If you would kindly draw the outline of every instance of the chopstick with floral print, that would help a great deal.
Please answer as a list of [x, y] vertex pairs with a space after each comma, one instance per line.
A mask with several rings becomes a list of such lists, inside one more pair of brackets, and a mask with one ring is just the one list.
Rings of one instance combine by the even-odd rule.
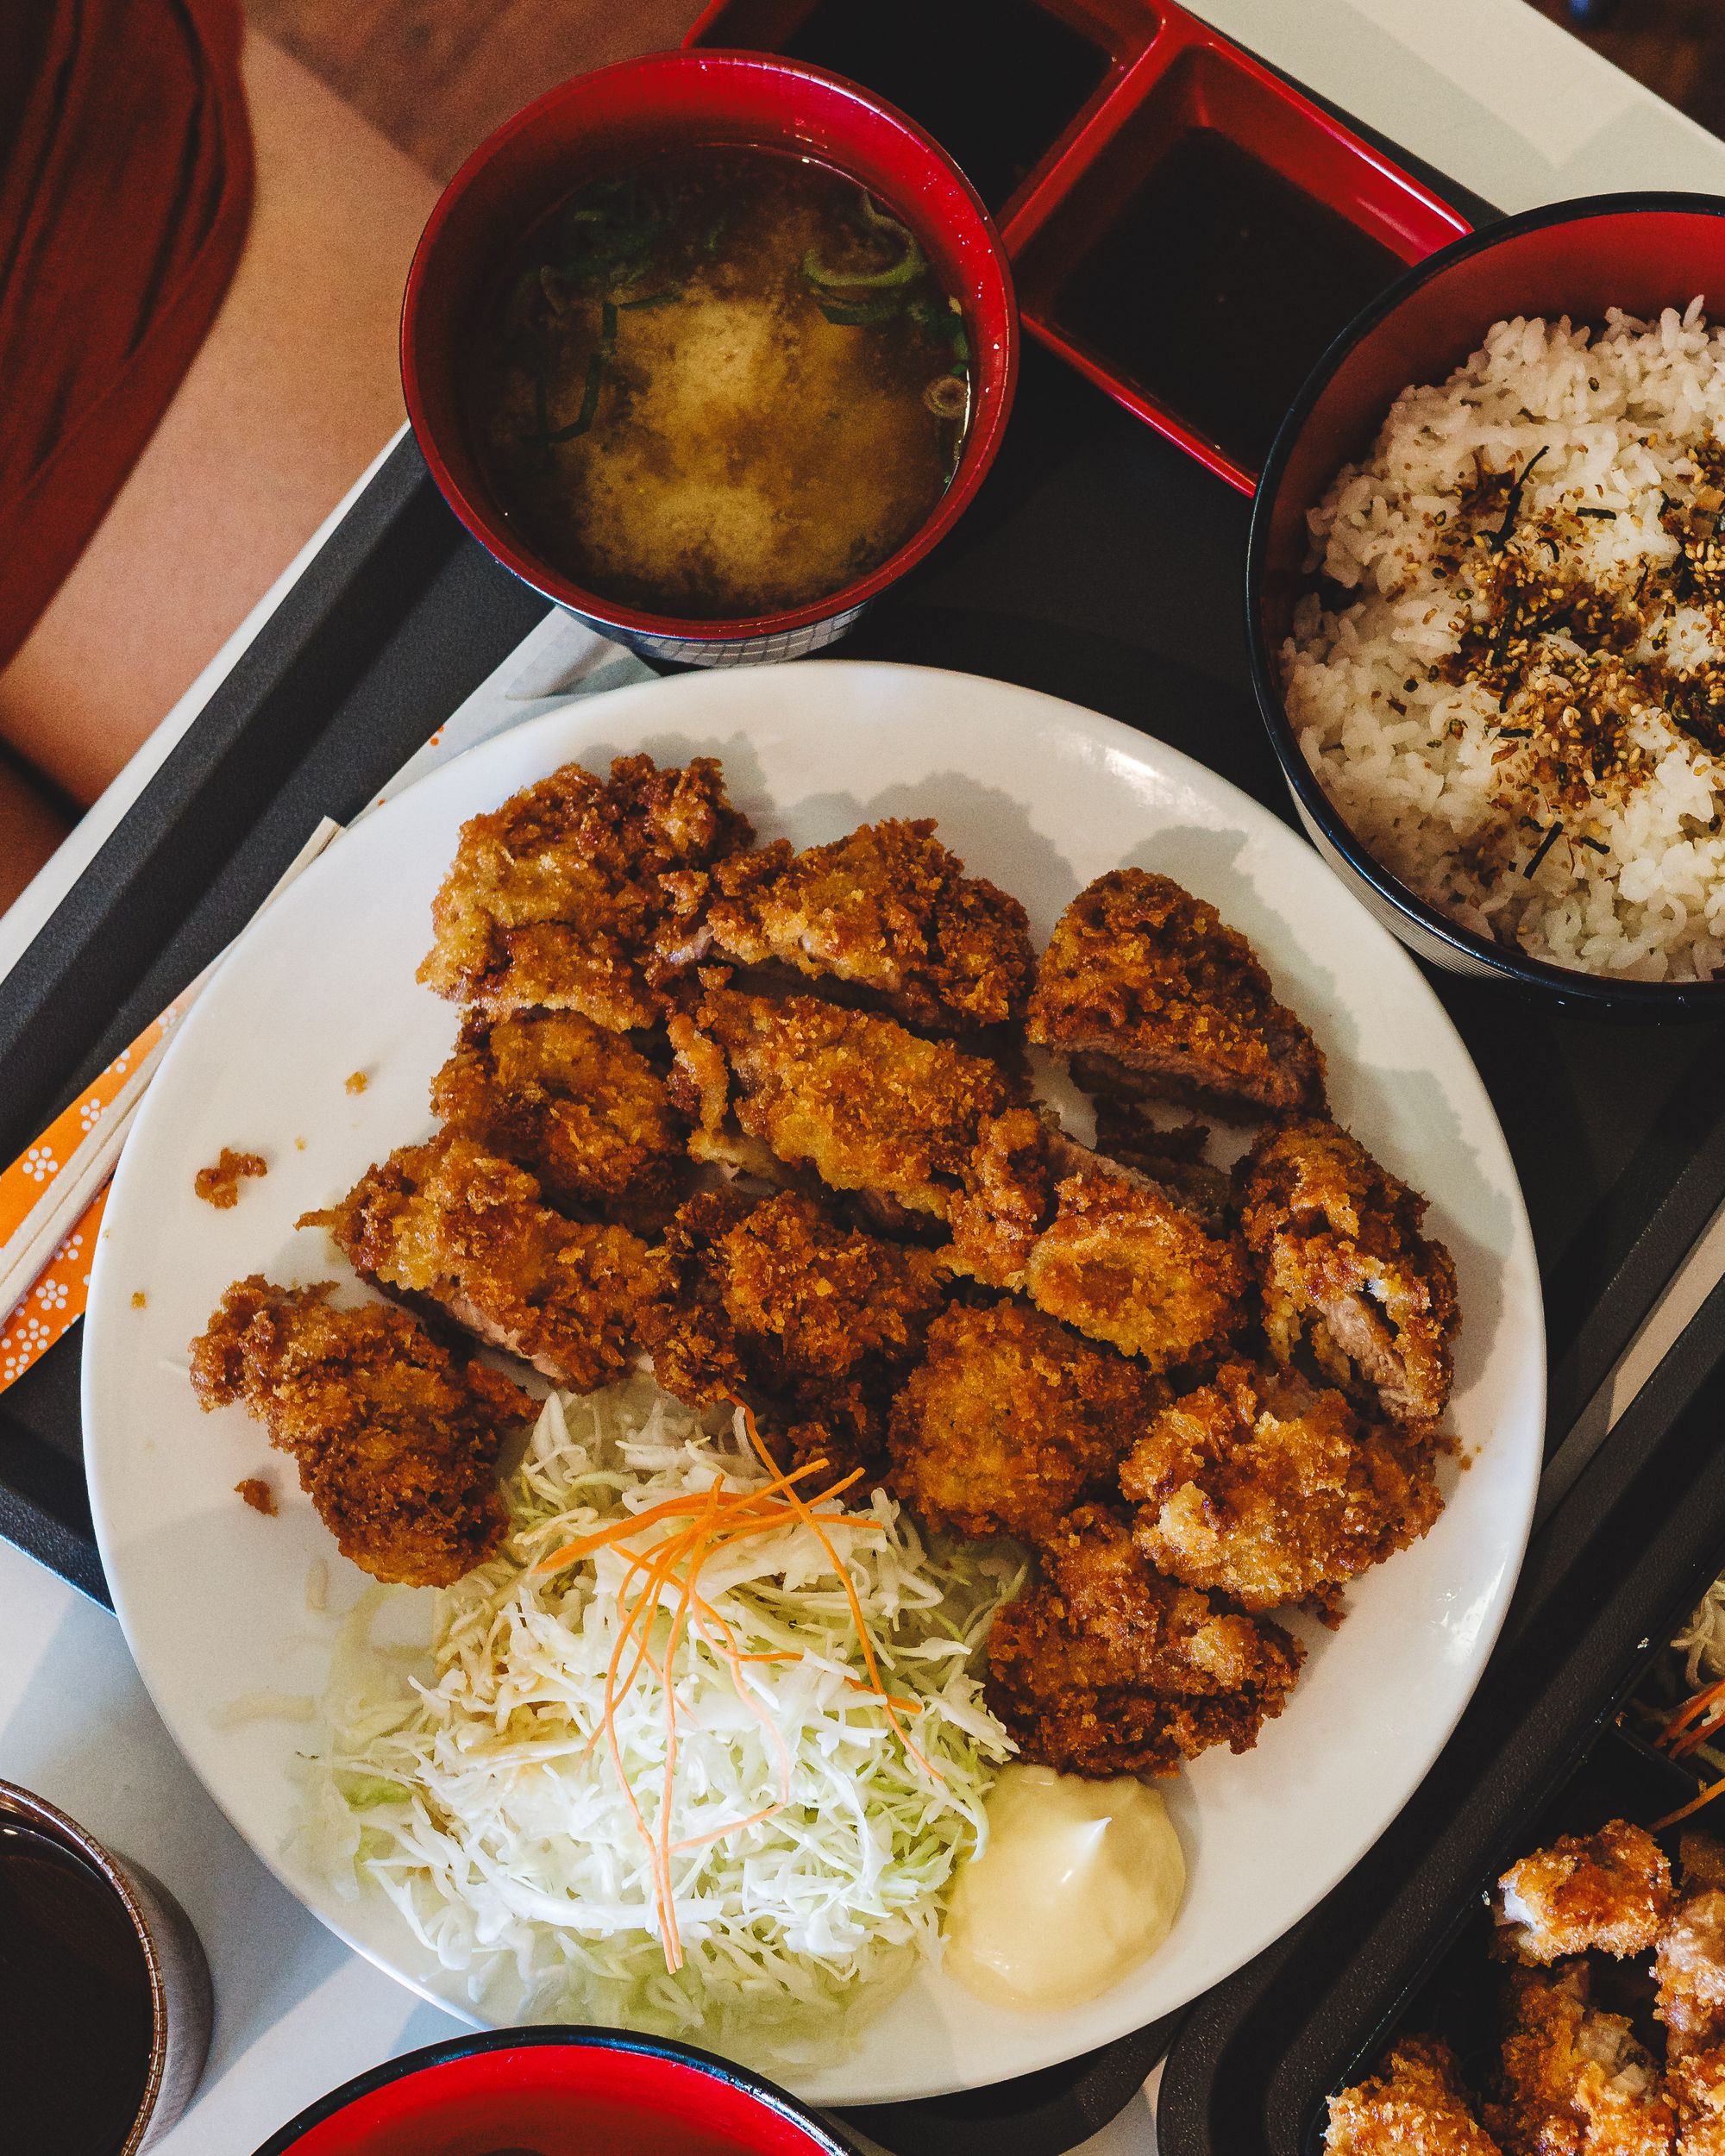
[[[85, 1313], [92, 1259], [110, 1179], [135, 1113], [169, 1044], [173, 1029], [223, 961], [225, 950], [136, 1037], [0, 1175], [0, 1391], [3, 1391], [44, 1355]], [[263, 902], [267, 907], [338, 834], [342, 826], [325, 818]]]

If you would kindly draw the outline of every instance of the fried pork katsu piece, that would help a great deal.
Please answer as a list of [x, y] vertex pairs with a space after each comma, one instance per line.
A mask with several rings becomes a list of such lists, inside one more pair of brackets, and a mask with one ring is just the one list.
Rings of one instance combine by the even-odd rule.
[[1069, 1056], [1079, 1081], [1100, 1095], [1150, 1096], [1256, 1112], [1320, 1110], [1324, 1104], [1324, 1060], [1304, 1025], [1274, 998], [1268, 976], [1244, 937], [1223, 924], [1214, 909], [1165, 876], [1127, 868], [1098, 877], [1068, 906], [1039, 963], [1026, 1025], [1030, 1040]]
[[800, 994], [781, 1000], [717, 987], [708, 991], [695, 1014], [674, 1016], [669, 1031], [677, 1056], [671, 1082], [673, 1097], [695, 1125], [689, 1149], [693, 1157], [754, 1168], [753, 1140], [779, 1163], [808, 1165], [836, 1189], [881, 1192], [912, 1208], [944, 1217], [957, 1189], [982, 1119], [1009, 1105], [1012, 1081], [994, 1063], [939, 1041], [925, 1040], [890, 1018], [833, 1006]]
[[1139, 1364], [1084, 1338], [1028, 1304], [1008, 1300], [985, 1308], [955, 1305], [928, 1327], [925, 1358], [893, 1404], [890, 1486], [927, 1526], [981, 1538], [1005, 1532], [1034, 1543], [1049, 1537], [1082, 1497], [1106, 1486], [1122, 1457], [1166, 1396], [1166, 1388]]
[[1669, 1865], [1657, 1843], [1644, 1829], [1622, 1821], [1613, 1821], [1590, 1836], [1561, 1836], [1552, 1846], [1526, 1856], [1502, 1875], [1492, 1897], [1492, 1915], [1499, 1927], [1494, 1947], [1527, 1965], [1547, 1964], [1593, 1949], [1620, 1958], [1645, 1952], [1654, 1946], [1675, 1906]]
[[430, 1106], [447, 1128], [534, 1174], [554, 1204], [586, 1206], [639, 1232], [652, 1232], [669, 1219], [687, 1180], [686, 1125], [668, 1099], [664, 1076], [630, 1041], [574, 1011], [534, 1011], [492, 1019], [471, 1012], [464, 1022], [455, 1051], [433, 1080]]
[[660, 769], [645, 755], [616, 758], [606, 781], [573, 762], [462, 826], [456, 857], [433, 904], [434, 945], [417, 976], [438, 993], [493, 1014], [532, 1006], [575, 1010], [614, 1030], [648, 1026], [662, 1013], [646, 975], [652, 943], [671, 901], [660, 880], [668, 872], [705, 867], [752, 842], [752, 827], [726, 799], [720, 765], [710, 757]]
[[480, 1338], [521, 1356], [548, 1377], [582, 1392], [617, 1379], [630, 1364], [648, 1318], [666, 1289], [664, 1259], [623, 1227], [574, 1223], [543, 1205], [536, 1179], [468, 1140], [446, 1132], [422, 1145], [398, 1148], [333, 1207], [304, 1216], [299, 1225], [324, 1225], [358, 1273], [374, 1283], [430, 1300]]
[[1377, 2075], [1331, 2099], [1324, 2156], [1499, 2156], [1498, 2145], [1479, 2123], [1462, 2084], [1453, 2053], [1446, 2044], [1427, 2036], [1402, 2040], [1389, 2054]]
[[1165, 1407], [1125, 1462], [1119, 1480], [1124, 1495], [1140, 1501], [1134, 1532], [1138, 1547], [1154, 1568], [1188, 1585], [1220, 1591], [1249, 1612], [1306, 1601], [1333, 1615], [1344, 1583], [1424, 1533], [1442, 1509], [1429, 1448], [1397, 1431], [1363, 1423], [1342, 1394], [1314, 1388], [1297, 1376], [1232, 1360], [1212, 1381]]
[[1634, 2037], [1628, 2020], [1592, 2007], [1587, 1965], [1575, 1961], [1557, 1965], [1550, 1973], [1517, 1967], [1507, 1973], [1498, 2098], [1484, 2106], [1484, 2122], [1508, 2156], [1671, 2156], [1675, 2115], [1658, 2068]]
[[296, 1461], [301, 1483], [343, 1554], [381, 1582], [446, 1587], [491, 1556], [505, 1532], [508, 1520], [494, 1479], [503, 1436], [536, 1411], [531, 1397], [501, 1375], [454, 1354], [402, 1309], [373, 1303], [350, 1310], [330, 1305], [333, 1283], [285, 1289], [255, 1274], [233, 1286], [191, 1350], [192, 1386], [205, 1411], [237, 1401], [267, 1426], [272, 1444]]
[[966, 1194], [950, 1206], [953, 1268], [989, 1285], [1024, 1293], [1043, 1311], [1163, 1370], [1219, 1348], [1245, 1323], [1248, 1275], [1240, 1244], [1232, 1232], [1214, 1233], [1208, 1210], [1169, 1186], [1076, 1144], [1031, 1109], [1017, 1109], [985, 1123], [965, 1170]]
[[1144, 1103], [1129, 1103], [1105, 1095], [1095, 1099], [1095, 1151], [1165, 1185], [1214, 1231], [1222, 1232], [1231, 1219], [1233, 1194], [1233, 1180], [1228, 1172], [1208, 1163], [1205, 1150], [1211, 1134], [1208, 1126], [1191, 1120], [1173, 1127], [1160, 1127], [1149, 1119]]
[[1681, 1901], [1659, 1939], [1654, 1956], [1654, 1973], [1659, 1988], [1653, 2012], [1667, 2028], [1667, 2056], [1674, 2059], [1725, 2041], [1725, 1890], [1704, 1887]]
[[888, 1402], [942, 1301], [943, 1267], [935, 1253], [849, 1229], [817, 1200], [792, 1192], [757, 1200], [733, 1188], [698, 1194], [677, 1213], [666, 1238], [675, 1282], [672, 1294], [649, 1329], [656, 1381], [693, 1406], [736, 1398], [755, 1409], [789, 1455], [800, 1459], [819, 1451], [844, 1470], [858, 1464], [873, 1475], [881, 1462]]
[[1452, 1380], [1452, 1343], [1460, 1324], [1453, 1264], [1445, 1246], [1419, 1232], [1427, 1201], [1385, 1169], [1350, 1135], [1327, 1121], [1302, 1119], [1265, 1131], [1239, 1170], [1243, 1231], [1262, 1288], [1264, 1326], [1277, 1361], [1289, 1364], [1302, 1344], [1329, 1380], [1375, 1401], [1394, 1420], [1434, 1424], [1447, 1401]]
[[1676, 2156], [1725, 2156], [1725, 2046], [1716, 2046], [1680, 2057], [1667, 2065], [1666, 2091], [1675, 2108], [1677, 2121]]
[[1685, 1828], [1679, 1839], [1679, 1871], [1684, 1895], [1690, 1895], [1708, 1888], [1725, 1889], [1725, 1846], [1710, 1834], [1697, 1828]]
[[712, 957], [753, 966], [781, 963], [813, 978], [833, 978], [875, 991], [900, 1017], [930, 1027], [973, 1029], [1021, 1017], [1033, 964], [1026, 912], [1017, 899], [985, 880], [965, 875], [963, 862], [936, 837], [933, 819], [887, 819], [797, 855], [785, 841], [674, 879], [678, 904], [657, 939], [661, 962], [672, 970]]
[[820, 1201], [794, 1192], [760, 1199], [731, 1188], [698, 1194], [680, 1210], [666, 1233], [673, 1291], [648, 1328], [656, 1380], [696, 1407], [732, 1397], [750, 1406], [783, 1457], [798, 1461], [820, 1455], [842, 1472], [859, 1465], [873, 1481], [883, 1462], [888, 1403], [941, 1304], [944, 1269], [934, 1252], [890, 1242], [845, 1225]]
[[1229, 1610], [1206, 1595], [1160, 1578], [1145, 1565], [1120, 1514], [1100, 1506], [1079, 1507], [1044, 1545], [1043, 1580], [998, 1614], [988, 1639], [988, 1702], [1017, 1740], [1025, 1760], [1093, 1777], [1173, 1771], [1181, 1762], [1220, 1742], [1239, 1752], [1252, 1747], [1264, 1720], [1281, 1712], [1303, 1658], [1304, 1648], [1274, 1623]]

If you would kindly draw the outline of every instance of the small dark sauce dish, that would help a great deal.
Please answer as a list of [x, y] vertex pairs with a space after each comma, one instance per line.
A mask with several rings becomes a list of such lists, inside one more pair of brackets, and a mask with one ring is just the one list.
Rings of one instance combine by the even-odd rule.
[[188, 2103], [203, 2067], [210, 2033], [211, 2002], [207, 1965], [188, 1921], [166, 1890], [137, 1866], [112, 1854], [56, 1808], [13, 1784], [0, 1783], [0, 2112], [6, 2146], [66, 2156], [137, 2156], [165, 2134]]
[[1583, 198], [1523, 213], [1452, 243], [1406, 272], [1338, 336], [1302, 389], [1276, 437], [1255, 498], [1249, 542], [1245, 594], [1249, 658], [1260, 709], [1304, 828], [1324, 857], [1378, 919], [1418, 956], [1449, 972], [1499, 983], [1545, 1006], [1641, 1023], [1725, 1018], [1725, 981], [1650, 982], [1590, 974], [1534, 958], [1466, 931], [1427, 904], [1372, 856], [1344, 821], [1307, 761], [1283, 703], [1279, 653], [1298, 597], [1308, 587], [1307, 518], [1341, 467], [1365, 453], [1401, 392], [1410, 384], [1440, 382], [1478, 347], [1492, 323], [1523, 315], [1600, 323], [1612, 305], [1646, 318], [1702, 296], [1709, 318], [1725, 319], [1725, 198], [1684, 193], [1633, 192]]

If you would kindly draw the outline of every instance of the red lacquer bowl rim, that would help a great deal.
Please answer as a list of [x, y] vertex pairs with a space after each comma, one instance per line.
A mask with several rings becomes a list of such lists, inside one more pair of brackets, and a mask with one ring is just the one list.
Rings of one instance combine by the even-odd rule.
[[674, 2040], [582, 2025], [540, 2026], [480, 2032], [401, 2055], [354, 2079], [302, 2110], [258, 2148], [254, 2156], [290, 2156], [308, 2134], [370, 2095], [430, 2070], [500, 2051], [534, 2048], [620, 2053], [655, 2059], [676, 2068], [691, 2070], [738, 2091], [806, 2134], [818, 2156], [857, 2156], [854, 2147], [813, 2112], [771, 2081], [735, 2063]]
[[[949, 531], [978, 491], [1003, 438], [1016, 390], [1021, 335], [1009, 260], [995, 224], [962, 169], [932, 136], [896, 106], [835, 72], [800, 61], [753, 51], [704, 47], [651, 53], [569, 78], [550, 89], [503, 123], [473, 152], [440, 195], [417, 243], [406, 282], [401, 317], [400, 360], [405, 401], [416, 440], [434, 481], [465, 527], [490, 553], [532, 589], [599, 624], [644, 637], [728, 646], [826, 623], [874, 599], [928, 554]], [[968, 208], [988, 267], [975, 298], [964, 295], [977, 331], [999, 340], [998, 379], [986, 391], [979, 356], [972, 353], [976, 402], [957, 472], [925, 523], [899, 549], [864, 577], [795, 609], [744, 619], [690, 619], [629, 608], [573, 583], [518, 543], [460, 484], [440, 450], [427, 411], [417, 326], [422, 301], [446, 224], [476, 177], [509, 146], [574, 96], [586, 97], [596, 84], [656, 72], [711, 73], [732, 70], [814, 85], [897, 128], [944, 172]]]
[[1272, 444], [1254, 497], [1248, 542], [1245, 597], [1248, 659], [1258, 702], [1285, 778], [1303, 811], [1352, 870], [1388, 904], [1462, 959], [1475, 979], [1484, 970], [1536, 1000], [1588, 1009], [1596, 1015], [1641, 1018], [1718, 1017], [1725, 977], [1704, 981], [1642, 981], [1589, 973], [1527, 956], [1466, 930], [1428, 904], [1377, 859], [1348, 825], [1308, 762], [1285, 707], [1279, 674], [1268, 646], [1263, 611], [1264, 582], [1277, 494], [1308, 421], [1342, 365], [1405, 300], [1455, 266], [1529, 233], [1599, 218], [1678, 214], [1725, 219], [1725, 197], [1678, 191], [1626, 191], [1567, 199], [1502, 218], [1447, 244], [1404, 272], [1342, 330], [1318, 362], [1287, 412]]

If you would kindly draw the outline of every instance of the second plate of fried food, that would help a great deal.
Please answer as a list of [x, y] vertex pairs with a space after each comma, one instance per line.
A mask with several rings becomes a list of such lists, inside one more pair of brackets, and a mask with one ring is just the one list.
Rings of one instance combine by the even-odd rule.
[[[190, 1759], [254, 1849], [327, 1924], [405, 1983], [474, 2018], [617, 2018], [717, 2042], [822, 2103], [894, 2101], [982, 2084], [1078, 2055], [1187, 2002], [1295, 1922], [1379, 1835], [1452, 1729], [1491, 1648], [1521, 1559], [1541, 1451], [1545, 1351], [1536, 1265], [1510, 1156], [1468, 1055], [1412, 962], [1285, 825], [1206, 769], [1113, 721], [1017, 687], [910, 667], [828, 661], [649, 683], [552, 712], [436, 772], [342, 840], [248, 932], [163, 1062], [116, 1176], [92, 1288], [84, 1369], [92, 1504], [117, 1610], [152, 1694]], [[1064, 1777], [1153, 1777], [1183, 1850], [1187, 1888], [1168, 1936], [1099, 1997], [1030, 2012], [985, 2002], [939, 1970], [941, 1909], [990, 1783], [1012, 1750]], [[353, 1638], [373, 1586], [438, 1640], [380, 1707]], [[199, 1200], [195, 1178], [226, 1145], [264, 1160], [228, 1211]], [[748, 2001], [796, 2003], [768, 2035]]]

